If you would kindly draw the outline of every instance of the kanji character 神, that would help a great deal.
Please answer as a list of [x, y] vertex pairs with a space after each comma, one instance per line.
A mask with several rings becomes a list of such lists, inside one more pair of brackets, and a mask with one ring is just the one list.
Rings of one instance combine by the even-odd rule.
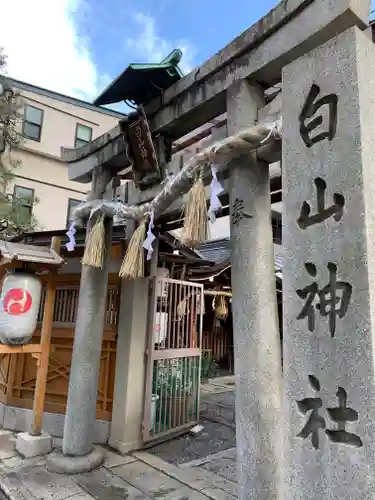
[[[306, 300], [305, 304], [297, 318], [298, 320], [307, 318], [309, 331], [313, 332], [315, 328], [315, 308], [320, 311], [322, 317], [329, 316], [329, 330], [333, 339], [336, 329], [336, 317], [343, 318], [347, 312], [350, 302], [352, 291], [352, 286], [347, 282], [337, 281], [337, 266], [332, 263], [328, 263], [327, 267], [329, 272], [329, 281], [327, 285], [320, 290], [316, 281], [302, 289], [296, 291], [297, 295], [302, 299]], [[310, 276], [315, 277], [317, 273], [316, 266], [311, 263], [306, 263], [305, 267]], [[317, 298], [319, 300], [314, 307]]]

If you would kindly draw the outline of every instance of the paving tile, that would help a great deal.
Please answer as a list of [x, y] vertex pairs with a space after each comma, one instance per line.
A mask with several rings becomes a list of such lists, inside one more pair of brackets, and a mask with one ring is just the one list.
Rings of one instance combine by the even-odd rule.
[[153, 499], [158, 500], [208, 500], [208, 497], [199, 492], [188, 487], [183, 487], [182, 489], [172, 491], [171, 493], [161, 494], [153, 497]]
[[[184, 468], [184, 473], [191, 473], [200, 474], [200, 478], [205, 478], [205, 486], [202, 490], [212, 487], [216, 487], [221, 489], [234, 496], [237, 494], [237, 484], [231, 480], [224, 476], [210, 472], [203, 467], [195, 467], [186, 471]], [[191, 483], [190, 486], [195, 487]]]
[[120, 454], [103, 447], [99, 447], [103, 450], [105, 456], [104, 465], [105, 468], [109, 468], [109, 469], [114, 467], [127, 464], [135, 461], [136, 459], [133, 457], [129, 455], [122, 455]]
[[199, 466], [222, 458], [231, 458], [236, 463], [236, 447], [230, 448], [207, 456], [203, 458], [201, 458], [188, 462], [183, 463], [178, 465], [179, 467], [184, 469], [186, 468]]
[[203, 490], [202, 489], [202, 494], [206, 495], [209, 498], [215, 500], [236, 500], [237, 497], [233, 496], [226, 492], [221, 489], [213, 487], [214, 488], [210, 488]]
[[23, 458], [19, 455], [11, 458], [5, 459], [3, 461], [4, 466], [8, 469], [18, 469], [23, 467], [32, 466], [44, 466], [46, 461], [46, 460], [44, 456], [40, 456], [28, 458]]
[[236, 481], [237, 470], [236, 463], [231, 457], [223, 457], [214, 461], [207, 462], [201, 466], [203, 468], [215, 474], [220, 475], [229, 479], [234, 482]]
[[7, 496], [13, 500], [34, 500], [35, 498], [32, 494], [30, 490], [23, 484], [15, 473], [12, 472], [8, 474], [1, 474], [0, 479], [1, 485], [4, 492]]
[[[218, 388], [213, 386], [207, 385], [202, 385], [201, 388], [201, 392], [204, 393], [210, 394], [212, 393], [216, 393], [218, 392]], [[219, 388], [219, 392], [221, 392], [220, 390]]]
[[5, 459], [10, 458], [15, 456], [19, 456], [18, 453], [15, 448], [15, 440], [13, 434], [14, 433], [9, 433], [8, 431], [4, 431], [7, 433], [0, 434], [0, 459]]
[[85, 492], [75, 495], [72, 496], [67, 499], [68, 500], [94, 500], [94, 497], [89, 494]]
[[150, 498], [141, 491], [119, 477], [113, 474], [108, 470], [102, 467], [102, 468], [96, 470], [88, 473], [75, 476], [75, 479], [80, 486], [91, 496], [98, 500], [149, 500]]
[[16, 473], [17, 475], [25, 486], [26, 486], [37, 499], [50, 500], [62, 500], [72, 496], [84, 492], [71, 477], [59, 474], [49, 472], [42, 467], [26, 466]]
[[182, 469], [175, 465], [169, 463], [152, 454], [145, 452], [137, 452], [133, 454], [142, 461], [161, 472], [164, 473], [178, 481], [196, 490], [200, 490], [204, 488], [207, 488], [213, 485], [209, 472], [201, 468]]
[[140, 461], [136, 461], [129, 464], [110, 469], [112, 472], [150, 496], [155, 498], [159, 498], [163, 495], [170, 494], [182, 488], [183, 486], [180, 482], [176, 480]]
[[237, 496], [237, 484], [234, 482], [228, 479], [218, 475], [214, 474], [212, 479], [214, 488], [219, 488], [223, 490], [233, 496]]
[[194, 489], [199, 490], [212, 486], [213, 484], [211, 475], [206, 470], [197, 468], [195, 469], [181, 470], [175, 478], [186, 484]]

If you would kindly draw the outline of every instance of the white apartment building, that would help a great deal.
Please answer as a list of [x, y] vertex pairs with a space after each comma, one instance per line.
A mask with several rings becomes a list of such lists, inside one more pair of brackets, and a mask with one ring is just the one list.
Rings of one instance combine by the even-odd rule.
[[[36, 217], [39, 225], [38, 230], [53, 230], [65, 228], [71, 211], [85, 196], [90, 187], [68, 180], [68, 166], [60, 158], [61, 147], [80, 147], [116, 126], [123, 114], [23, 82], [10, 79], [9, 84], [21, 94], [24, 107], [22, 130], [24, 140], [21, 146], [13, 152], [13, 157], [21, 162], [15, 172], [15, 177], [9, 188], [23, 200], [25, 205], [22, 209]], [[40, 200], [33, 208], [33, 199]]]

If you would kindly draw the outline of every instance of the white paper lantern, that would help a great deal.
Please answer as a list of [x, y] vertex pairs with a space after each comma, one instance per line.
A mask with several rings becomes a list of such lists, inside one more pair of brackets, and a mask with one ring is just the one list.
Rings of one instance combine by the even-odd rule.
[[169, 278], [169, 273], [168, 269], [164, 268], [159, 268], [157, 269], [156, 278], [156, 297], [160, 298], [162, 297], [166, 298], [168, 295], [168, 282], [163, 281]]
[[0, 342], [4, 344], [25, 344], [29, 342], [36, 328], [41, 298], [42, 285], [40, 279], [34, 275], [24, 272], [15, 272], [6, 276], [3, 283], [0, 299]]
[[168, 329], [168, 314], [163, 312], [156, 312], [155, 317], [155, 322], [153, 326], [154, 342], [154, 343], [159, 344], [163, 343], [164, 342], [167, 335]]

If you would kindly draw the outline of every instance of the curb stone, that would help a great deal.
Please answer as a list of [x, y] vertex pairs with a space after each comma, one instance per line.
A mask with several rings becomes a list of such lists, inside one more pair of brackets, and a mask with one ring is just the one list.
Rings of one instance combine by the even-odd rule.
[[234, 453], [234, 456], [236, 456], [236, 447], [231, 447], [233, 448], [228, 448], [227, 450], [223, 450], [213, 454], [207, 455], [206, 457], [197, 459], [192, 461], [181, 464], [178, 467], [183, 469], [200, 466], [217, 459], [225, 458], [229, 456]]

